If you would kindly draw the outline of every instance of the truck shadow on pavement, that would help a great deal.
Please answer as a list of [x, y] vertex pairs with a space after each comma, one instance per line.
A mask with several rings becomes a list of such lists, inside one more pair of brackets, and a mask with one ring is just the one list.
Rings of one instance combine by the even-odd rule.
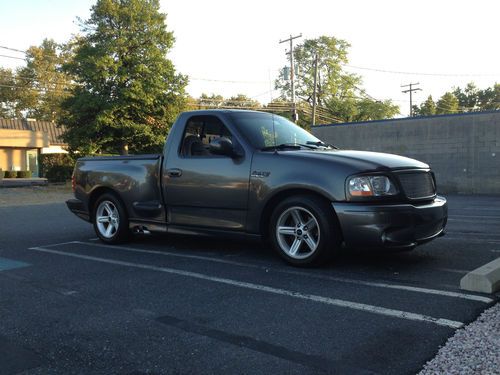
[[[285, 263], [266, 241], [233, 239], [225, 239], [196, 236], [154, 234], [150, 236], [136, 236], [130, 245], [157, 251], [175, 251], [188, 254], [196, 253], [198, 255], [235, 260], [266, 266], [291, 269], [297, 269]], [[372, 270], [380, 269], [397, 272], [402, 272], [424, 267], [432, 267], [439, 258], [425, 249], [429, 244], [410, 251], [398, 251], [383, 249], [344, 249], [329, 262], [321, 266], [308, 269], [329, 270], [333, 271]]]

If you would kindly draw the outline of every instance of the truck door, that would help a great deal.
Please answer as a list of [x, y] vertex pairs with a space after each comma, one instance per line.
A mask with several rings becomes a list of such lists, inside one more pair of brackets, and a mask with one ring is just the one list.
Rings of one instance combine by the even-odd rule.
[[226, 125], [217, 116], [199, 115], [187, 119], [180, 143], [177, 148], [168, 150], [167, 162], [163, 172], [163, 185], [164, 199], [168, 214], [168, 224], [175, 225], [181, 225], [230, 230], [244, 230], [246, 221], [251, 155], [241, 152], [242, 156], [232, 157], [212, 154], [209, 149], [209, 143], [216, 137], [226, 137], [230, 139], [235, 147], [243, 150], [239, 141]]

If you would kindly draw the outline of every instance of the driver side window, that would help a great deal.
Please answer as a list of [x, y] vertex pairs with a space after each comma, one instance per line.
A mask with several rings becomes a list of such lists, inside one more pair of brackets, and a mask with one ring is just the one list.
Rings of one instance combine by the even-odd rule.
[[217, 137], [225, 137], [232, 141], [234, 140], [231, 134], [221, 121], [216, 116], [193, 116], [187, 122], [180, 150], [180, 155], [184, 157], [210, 157], [219, 156], [210, 152], [209, 143]]

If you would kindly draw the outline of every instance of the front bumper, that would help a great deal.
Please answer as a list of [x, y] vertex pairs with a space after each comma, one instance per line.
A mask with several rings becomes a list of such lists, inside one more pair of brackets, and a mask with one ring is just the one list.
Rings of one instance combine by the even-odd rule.
[[445, 198], [438, 196], [430, 203], [423, 205], [402, 204], [390, 205], [371, 205], [364, 203], [331, 203], [338, 217], [343, 235], [345, 246], [349, 248], [383, 247], [388, 248], [412, 248], [419, 244], [429, 241], [443, 234], [447, 221], [447, 202]]
[[86, 221], [90, 222], [90, 217], [89, 213], [84, 204], [81, 200], [72, 198], [66, 201], [66, 204], [69, 210], [82, 219]]

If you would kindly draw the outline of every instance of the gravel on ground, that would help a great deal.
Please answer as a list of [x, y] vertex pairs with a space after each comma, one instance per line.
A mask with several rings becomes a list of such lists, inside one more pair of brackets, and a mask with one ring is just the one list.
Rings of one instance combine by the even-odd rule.
[[496, 375], [500, 374], [500, 303], [498, 303], [481, 314], [477, 320], [456, 332], [439, 351], [436, 357], [427, 363], [418, 375], [445, 374], [467, 374]]
[[24, 187], [10, 188], [6, 187], [0, 188], [0, 207], [17, 206], [22, 206], [38, 204], [45, 204], [61, 202], [62, 203], [73, 196], [70, 184], [60, 185], [53, 184], [55, 185]]

